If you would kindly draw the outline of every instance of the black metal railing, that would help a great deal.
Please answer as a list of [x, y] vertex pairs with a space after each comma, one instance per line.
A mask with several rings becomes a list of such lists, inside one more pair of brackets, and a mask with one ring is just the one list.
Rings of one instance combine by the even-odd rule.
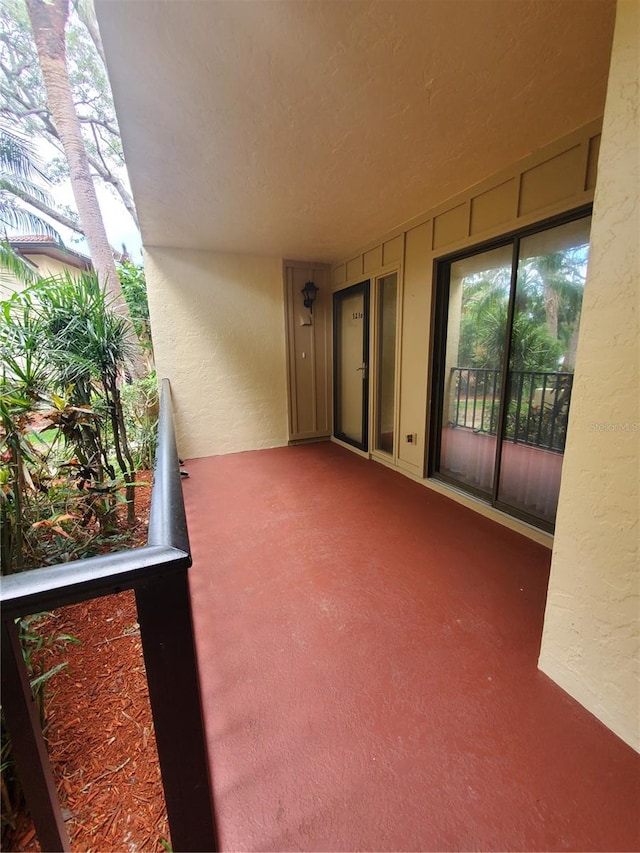
[[[573, 373], [535, 371], [509, 371], [508, 377], [506, 418], [504, 436], [511, 441], [563, 453], [565, 448], [569, 406], [573, 381]], [[480, 368], [465, 368], [456, 366], [451, 368], [449, 390], [449, 426], [466, 427], [478, 433], [497, 434], [499, 423], [502, 388], [502, 371]]]
[[217, 849], [207, 752], [202, 715], [187, 573], [191, 560], [172, 414], [170, 383], [165, 378], [162, 385], [158, 440], [147, 544], [143, 547], [33, 570], [0, 578], [0, 599], [2, 610], [2, 704], [12, 741], [17, 768], [42, 849], [49, 851], [71, 850], [59, 803], [40, 724], [21, 652], [15, 620], [34, 613], [130, 589], [134, 590], [173, 851], [212, 851]]

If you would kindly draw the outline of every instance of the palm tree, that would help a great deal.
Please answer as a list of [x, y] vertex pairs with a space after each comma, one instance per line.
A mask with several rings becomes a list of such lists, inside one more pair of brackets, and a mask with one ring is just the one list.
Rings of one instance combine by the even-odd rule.
[[65, 29], [69, 12], [69, 0], [27, 0], [27, 8], [34, 35], [41, 70], [47, 93], [48, 105], [69, 165], [71, 183], [83, 230], [88, 242], [93, 264], [101, 282], [105, 284], [116, 308], [121, 314], [128, 316], [128, 308], [123, 295], [99, 206], [81, 130], [81, 126], [75, 108], [66, 60], [66, 42]]
[[0, 126], [0, 221], [3, 233], [0, 242], [0, 268], [7, 271], [24, 284], [33, 284], [39, 277], [33, 268], [19, 255], [12, 248], [7, 237], [8, 229], [49, 236], [56, 241], [61, 241], [58, 232], [45, 220], [17, 202], [21, 192], [27, 191], [29, 195], [46, 203], [51, 202], [48, 193], [36, 183], [36, 179], [47, 180], [38, 163], [32, 147], [27, 140], [6, 128]]
[[[125, 482], [130, 524], [134, 519], [134, 493], [135, 467], [128, 441], [120, 387], [121, 376], [131, 369], [132, 361], [138, 351], [130, 321], [112, 309], [109, 297], [94, 272], [66, 273], [39, 281], [0, 305], [3, 321], [0, 325], [0, 420], [14, 423], [37, 406], [48, 405], [47, 416], [74, 451], [74, 457], [93, 490], [107, 497], [112, 487], [115, 474], [109, 451], [111, 447]], [[22, 426], [21, 421], [13, 431], [20, 439]], [[10, 430], [4, 426], [5, 443]], [[0, 439], [4, 431], [0, 423]]]
[[564, 350], [564, 369], [573, 370], [575, 365], [575, 358], [582, 300], [586, 275], [586, 253], [585, 246], [577, 246], [565, 250], [550, 253], [536, 257], [533, 261], [533, 269], [542, 285], [546, 325], [550, 335], [561, 342]]
[[[60, 387], [73, 387], [73, 401], [82, 406], [92, 406], [92, 390], [97, 386], [104, 403], [110, 427], [116, 459], [125, 481], [130, 524], [134, 521], [134, 493], [135, 467], [128, 442], [120, 388], [121, 375], [130, 370], [139, 352], [130, 320], [114, 310], [112, 300], [94, 272], [84, 272], [74, 276], [68, 273], [40, 282], [38, 293], [41, 316], [45, 318], [44, 323], [48, 357]], [[105, 455], [104, 462], [108, 471], [111, 467]], [[104, 449], [95, 447], [102, 453]]]
[[[514, 361], [520, 369], [555, 370], [562, 354], [564, 370], [573, 368], [586, 264], [586, 250], [583, 245], [520, 260], [518, 268], [511, 349]], [[510, 287], [510, 270], [505, 267], [468, 276], [464, 279], [458, 361], [462, 364], [478, 367], [496, 367], [502, 363], [507, 331], [507, 315]]]

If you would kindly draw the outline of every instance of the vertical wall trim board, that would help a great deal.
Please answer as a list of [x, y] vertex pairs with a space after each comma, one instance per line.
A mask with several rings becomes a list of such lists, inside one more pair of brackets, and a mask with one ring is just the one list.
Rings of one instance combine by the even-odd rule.
[[[285, 261], [283, 266], [286, 283], [286, 301], [285, 306], [288, 352], [287, 367], [289, 412], [289, 441], [295, 441], [327, 437], [331, 430], [328, 396], [330, 389], [328, 374], [330, 367], [329, 350], [329, 326], [327, 312], [332, 288], [330, 282], [330, 269], [327, 265], [294, 261]], [[307, 280], [313, 280], [319, 288], [313, 311], [309, 315], [310, 323], [300, 325], [300, 317], [306, 317], [307, 309], [303, 308], [301, 290]], [[304, 362], [297, 363], [302, 350], [305, 354]]]

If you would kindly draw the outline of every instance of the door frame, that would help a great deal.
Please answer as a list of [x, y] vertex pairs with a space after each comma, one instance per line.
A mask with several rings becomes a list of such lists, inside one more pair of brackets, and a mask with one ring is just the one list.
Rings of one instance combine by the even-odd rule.
[[511, 330], [514, 316], [518, 266], [519, 246], [521, 239], [594, 215], [590, 203], [511, 231], [492, 239], [433, 259], [434, 285], [432, 308], [432, 324], [431, 364], [429, 386], [430, 405], [428, 413], [429, 439], [427, 450], [427, 478], [442, 482], [479, 499], [484, 503], [492, 507], [539, 529], [554, 534], [555, 524], [498, 499], [503, 444], [509, 395], [509, 371], [511, 340], [510, 330], [506, 339], [501, 371], [503, 387], [501, 396], [496, 447], [494, 456], [492, 489], [489, 493], [440, 472], [441, 437], [443, 421], [445, 351], [447, 331], [447, 311], [449, 299], [449, 273], [452, 262], [505, 246], [512, 245], [512, 264], [507, 325]]
[[[336, 439], [368, 454], [369, 442], [369, 380], [370, 358], [370, 278], [358, 283], [334, 292], [333, 297], [333, 434]], [[340, 417], [339, 388], [339, 372], [340, 363], [338, 345], [340, 326], [339, 306], [341, 298], [348, 295], [356, 295], [360, 290], [363, 295], [363, 341], [362, 364], [367, 366], [362, 372], [362, 441], [359, 442], [336, 430]]]

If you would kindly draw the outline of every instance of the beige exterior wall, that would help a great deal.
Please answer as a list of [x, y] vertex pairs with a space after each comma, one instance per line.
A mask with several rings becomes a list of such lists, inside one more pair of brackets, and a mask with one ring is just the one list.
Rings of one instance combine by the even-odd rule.
[[[24, 255], [27, 260], [32, 262], [36, 268], [37, 273], [42, 277], [53, 277], [64, 273], [68, 271], [72, 274], [78, 273], [79, 269], [75, 266], [66, 264], [56, 259], [51, 258], [44, 254]], [[7, 271], [2, 271], [0, 278], [0, 299], [7, 299], [14, 293], [23, 289], [24, 285], [11, 274]]]
[[640, 414], [638, 324], [640, 281], [640, 257], [638, 249], [640, 230], [640, 128], [638, 103], [640, 40], [639, 3], [625, 0], [619, 4], [604, 122], [591, 237], [591, 254], [583, 308], [569, 426], [569, 441], [566, 449], [540, 662], [540, 668], [636, 749], [640, 750], [640, 575], [638, 541]]
[[197, 457], [284, 445], [288, 441], [285, 336], [282, 261], [278, 259], [186, 250], [148, 247], [144, 255], [158, 376], [171, 379], [174, 400], [179, 449], [182, 457]]
[[23, 289], [23, 285], [10, 274], [3, 270], [0, 274], [0, 300], [5, 300], [11, 297], [12, 294]]
[[593, 199], [601, 125], [598, 119], [507, 168], [444, 204], [417, 217], [404, 227], [353, 253], [332, 268], [332, 287], [337, 290], [368, 278], [372, 280], [391, 264], [399, 270], [402, 296], [397, 353], [399, 382], [396, 390], [399, 430], [396, 466], [407, 474], [467, 505], [475, 506], [479, 511], [551, 547], [552, 537], [452, 489], [424, 478], [428, 443], [429, 384], [434, 260], [520, 228], [591, 203]]
[[42, 254], [36, 255], [26, 255], [24, 256], [36, 266], [38, 274], [43, 277], [51, 277], [63, 274], [68, 271], [72, 274], [79, 273], [78, 268]]

